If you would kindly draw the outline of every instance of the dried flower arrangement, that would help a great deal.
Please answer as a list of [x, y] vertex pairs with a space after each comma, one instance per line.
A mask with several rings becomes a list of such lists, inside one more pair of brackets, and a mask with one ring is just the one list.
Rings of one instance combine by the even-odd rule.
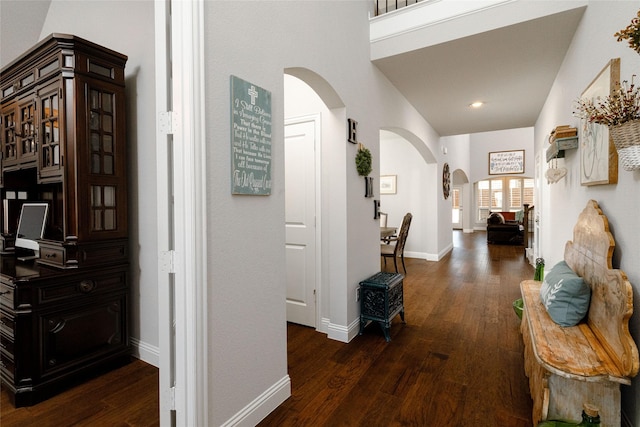
[[617, 37], [617, 41], [620, 42], [625, 39], [628, 40], [629, 47], [636, 51], [636, 52], [640, 54], [640, 10], [639, 10], [636, 17], [632, 19], [630, 24], [624, 29], [619, 31], [614, 34], [614, 37]]
[[579, 99], [575, 101], [576, 111], [574, 111], [574, 116], [584, 119], [590, 122], [608, 126], [618, 125], [630, 121], [640, 119], [640, 87], [637, 87], [634, 82], [635, 75], [633, 75], [630, 86], [626, 80], [622, 82], [622, 85], [617, 84], [617, 89], [610, 95], [603, 99], [599, 97], [594, 100], [590, 99]]

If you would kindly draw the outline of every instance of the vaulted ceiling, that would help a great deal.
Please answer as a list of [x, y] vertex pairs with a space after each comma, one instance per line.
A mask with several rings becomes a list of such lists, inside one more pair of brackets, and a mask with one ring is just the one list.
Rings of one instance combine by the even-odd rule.
[[[473, 133], [533, 126], [543, 106], [584, 11], [584, 8], [576, 8], [515, 24], [373, 60], [376, 65], [435, 129], [441, 136]], [[480, 100], [485, 104], [479, 109], [470, 108], [470, 104]]]

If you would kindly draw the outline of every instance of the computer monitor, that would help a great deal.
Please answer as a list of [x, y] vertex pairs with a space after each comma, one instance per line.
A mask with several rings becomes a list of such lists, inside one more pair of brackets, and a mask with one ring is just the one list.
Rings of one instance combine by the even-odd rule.
[[33, 254], [22, 256], [18, 255], [18, 259], [23, 261], [30, 259], [34, 259], [39, 257], [39, 244], [37, 240], [43, 238], [47, 218], [48, 208], [48, 203], [33, 203], [25, 202], [22, 206], [16, 235], [15, 246], [17, 251], [19, 248], [32, 250]]

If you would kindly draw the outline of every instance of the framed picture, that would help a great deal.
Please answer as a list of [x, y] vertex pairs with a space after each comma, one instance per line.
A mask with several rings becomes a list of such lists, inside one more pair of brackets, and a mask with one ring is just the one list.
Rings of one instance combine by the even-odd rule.
[[523, 150], [515, 150], [511, 151], [489, 152], [489, 158], [488, 162], [489, 175], [518, 174], [524, 173], [525, 151]]
[[384, 175], [380, 177], [380, 194], [396, 194], [397, 190], [396, 183], [397, 175]]
[[[585, 186], [611, 184], [617, 183], [618, 177], [618, 155], [612, 140], [609, 136], [609, 130], [607, 126], [588, 122], [587, 120], [581, 118], [579, 139], [580, 155], [580, 166], [581, 184]], [[610, 61], [590, 84], [581, 95], [581, 99], [592, 99], [596, 104], [599, 98], [603, 98], [611, 94], [615, 89], [620, 79], [620, 58], [615, 58]]]

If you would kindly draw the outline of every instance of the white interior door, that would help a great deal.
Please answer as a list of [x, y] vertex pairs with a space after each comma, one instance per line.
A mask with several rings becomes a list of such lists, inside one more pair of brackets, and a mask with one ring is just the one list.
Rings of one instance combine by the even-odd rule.
[[285, 195], [287, 298], [287, 320], [294, 323], [316, 327], [316, 256], [317, 252], [316, 241], [316, 133], [319, 126], [319, 118], [314, 117], [288, 122], [285, 126]]

